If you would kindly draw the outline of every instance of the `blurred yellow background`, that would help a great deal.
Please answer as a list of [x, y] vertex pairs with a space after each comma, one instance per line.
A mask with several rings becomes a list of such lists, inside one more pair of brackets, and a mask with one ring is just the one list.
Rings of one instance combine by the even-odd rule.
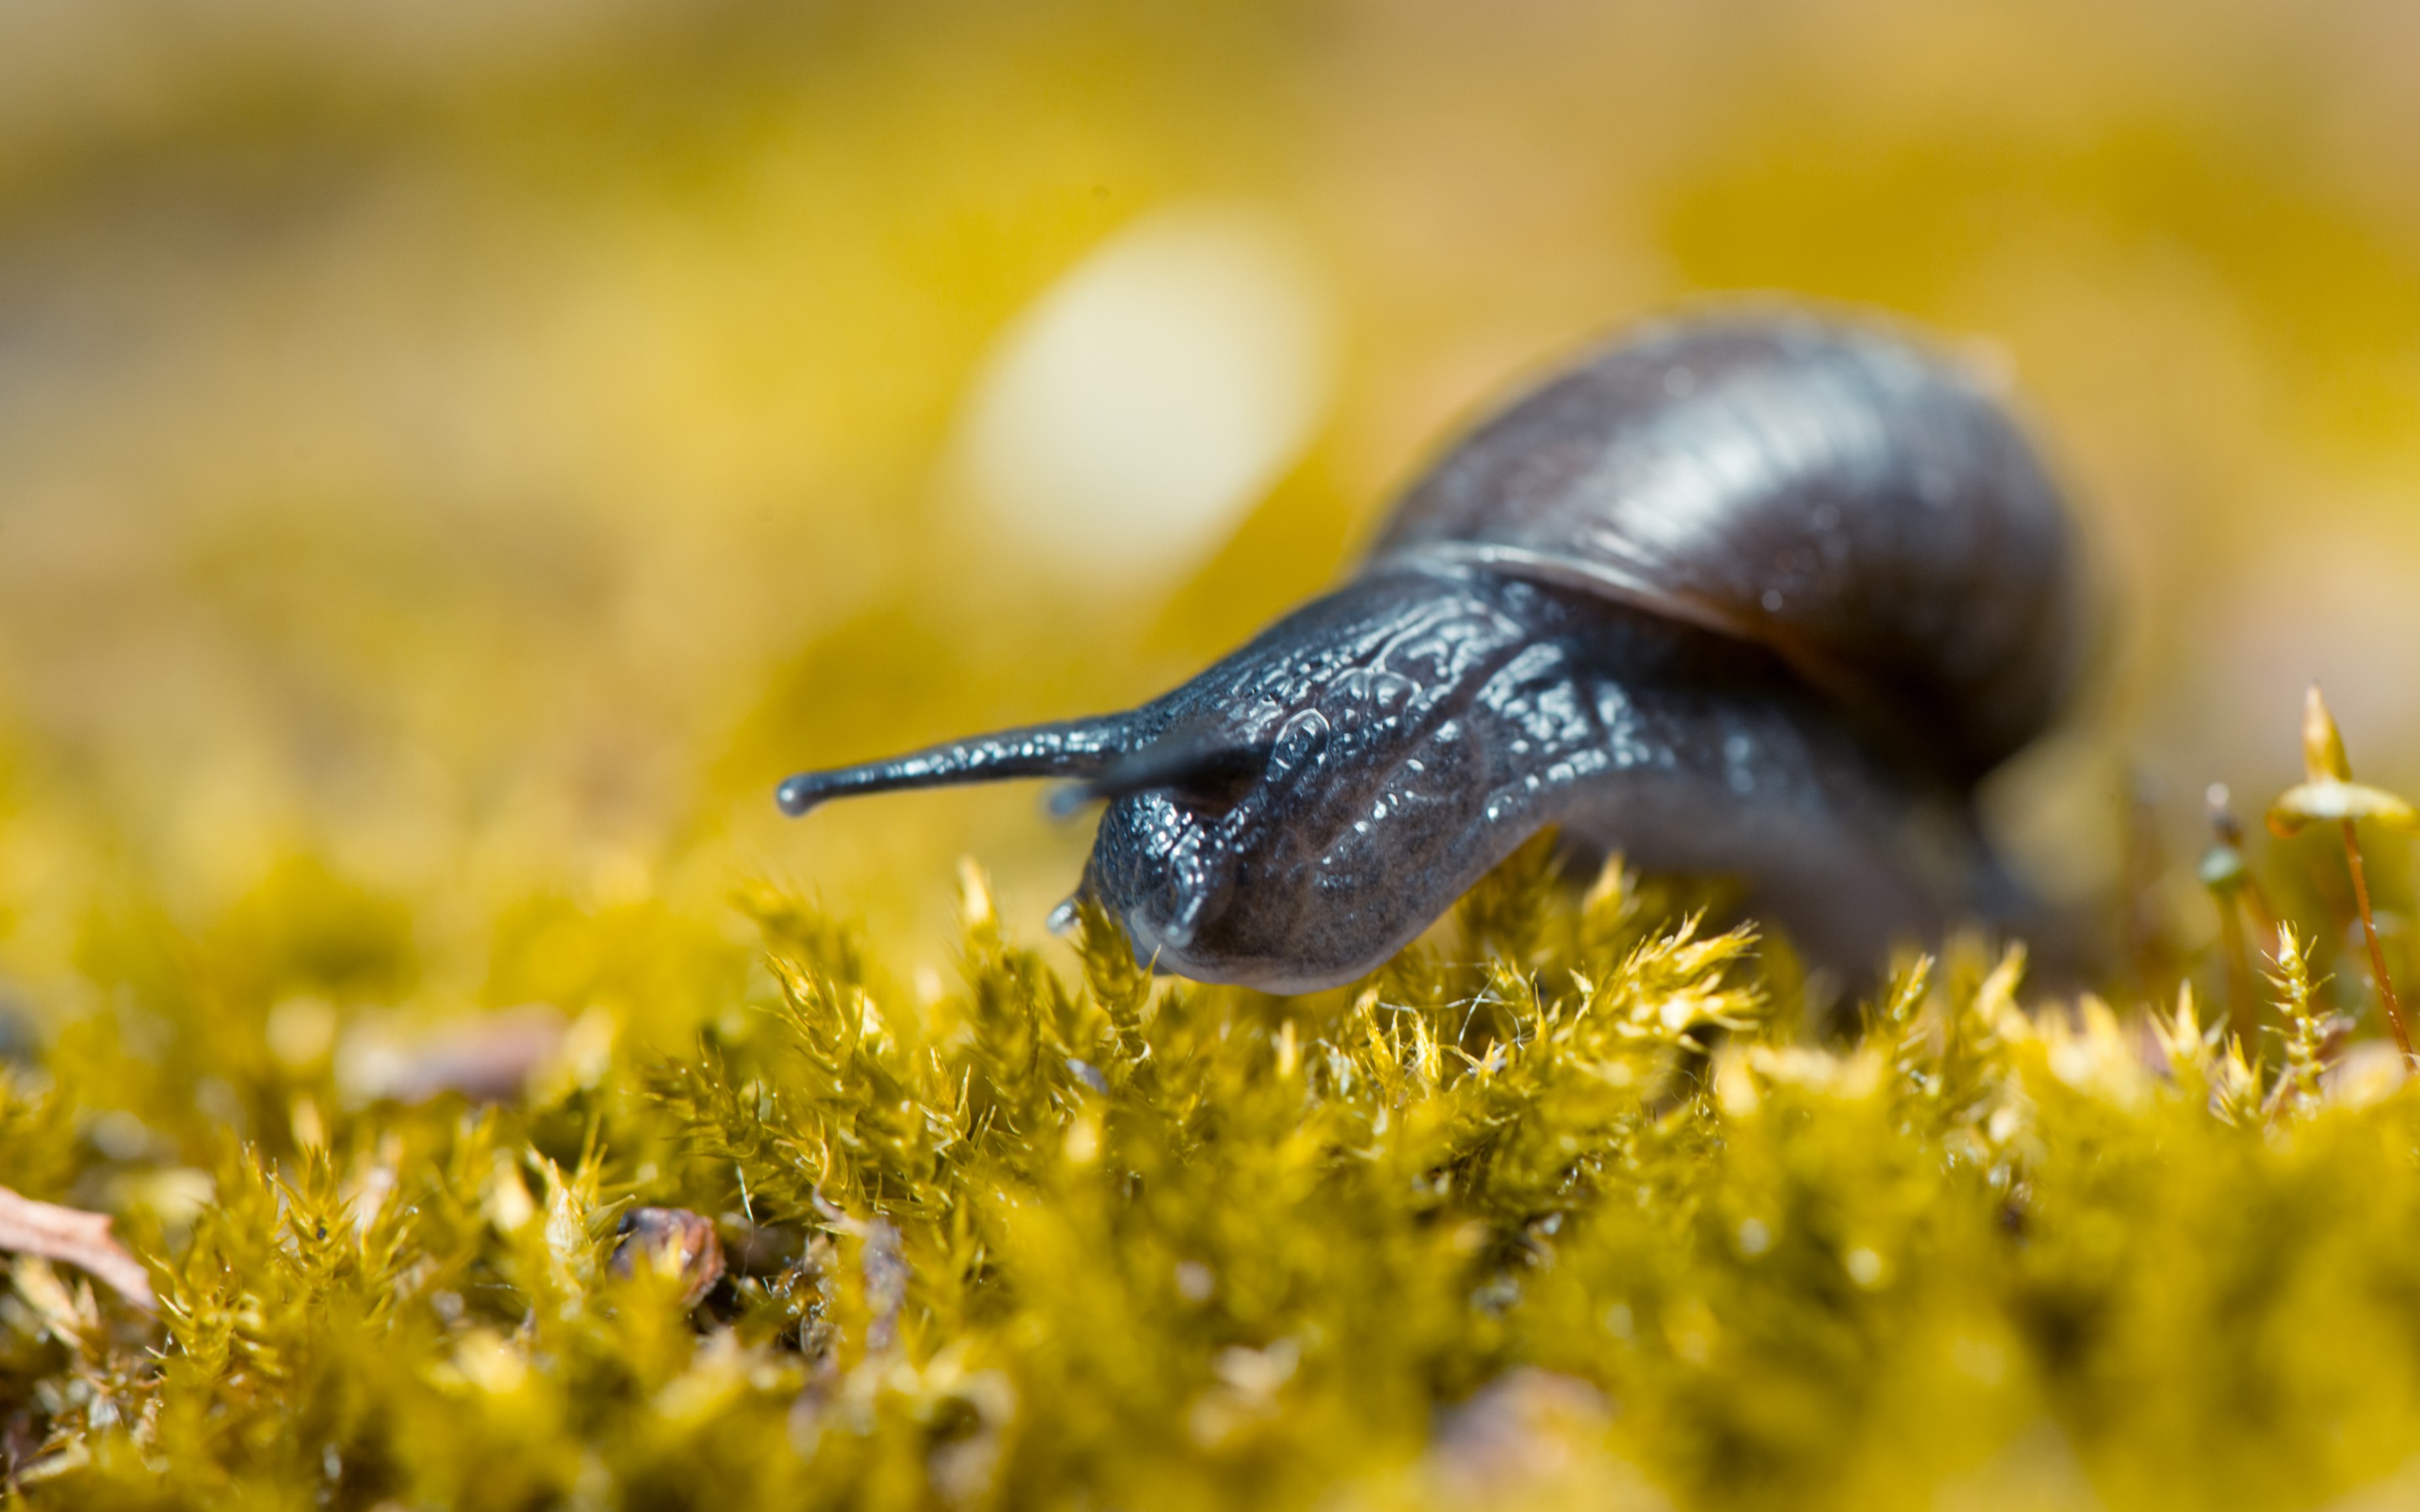
[[2227, 779], [2255, 805], [2294, 776], [2300, 687], [2322, 675], [2365, 777], [2420, 779], [2420, 12], [2399, 0], [2185, 0], [1975, 6], [1905, 0], [1232, 4], [443, 0], [374, 8], [279, 0], [21, 0], [0, 11], [0, 972], [29, 995], [55, 994], [94, 949], [96, 910], [240, 932], [250, 899], [342, 893], [393, 933], [352, 991], [366, 1001], [509, 1002], [537, 990], [489, 948], [515, 909], [712, 911], [746, 877], [792, 883], [941, 959], [958, 854], [992, 866], [1010, 923], [1029, 935], [1077, 874], [1090, 825], [1053, 825], [1027, 786], [900, 797], [781, 821], [769, 790], [783, 773], [990, 726], [1126, 704], [1167, 687], [1338, 575], [1392, 492], [1476, 403], [1636, 315], [1710, 290], [1779, 290], [1889, 307], [2008, 363], [2092, 524], [2105, 569], [2109, 651], [2073, 733], [2007, 784], [2002, 822], [2054, 890], [2108, 878], [2126, 768], [2153, 776], [2175, 861], [2190, 863], [2203, 784]]

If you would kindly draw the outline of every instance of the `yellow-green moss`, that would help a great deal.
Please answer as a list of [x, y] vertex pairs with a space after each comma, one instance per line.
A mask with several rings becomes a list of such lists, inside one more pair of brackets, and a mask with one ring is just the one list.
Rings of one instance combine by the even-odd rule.
[[[23, 1494], [74, 1506], [1230, 1505], [2302, 1506], [2397, 1474], [2420, 1448], [2420, 1103], [2352, 1063], [2320, 1073], [2308, 983], [2288, 980], [2269, 1073], [2203, 1028], [2191, 1005], [2131, 1025], [2096, 1004], [2020, 1011], [2021, 960], [1963, 949], [1900, 971], [1853, 1040], [1818, 1043], [1745, 933], [1709, 934], [1618, 874], [1579, 899], [1550, 886], [1535, 851], [1483, 886], [1450, 928], [1358, 989], [1298, 1001], [1148, 979], [1095, 918], [1070, 972], [1009, 938], [970, 871], [960, 980], [903, 984], [842, 924], [769, 889], [743, 899], [762, 943], [725, 947], [661, 921], [552, 919], [662, 951], [715, 1008], [701, 1043], [673, 1055], [578, 1030], [514, 1105], [354, 1103], [305, 1037], [213, 1009], [206, 948], [145, 1019], [245, 1109], [283, 1111], [242, 1144], [149, 1082], [107, 1024], [63, 1036], [0, 1100], [0, 1161], [26, 1194], [110, 1206], [156, 1271], [162, 1319], [74, 1296], [25, 1264], [0, 1309], [0, 1384]], [[691, 1314], [673, 1275], [607, 1267], [616, 1212], [632, 1202], [693, 1208], [721, 1221], [735, 1274]], [[273, 919], [242, 945], [257, 970], [379, 970], [392, 921], [335, 893], [281, 946]], [[216, 1148], [207, 1189], [174, 1158]], [[95, 1107], [135, 1121], [93, 1137]]]

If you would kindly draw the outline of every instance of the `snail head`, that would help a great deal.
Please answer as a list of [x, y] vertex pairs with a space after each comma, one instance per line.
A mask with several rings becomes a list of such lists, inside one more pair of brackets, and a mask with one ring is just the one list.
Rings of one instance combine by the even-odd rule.
[[1501, 786], [1501, 741], [1481, 738], [1471, 721], [1488, 717], [1481, 693], [1526, 640], [1520, 624], [1492, 602], [1483, 584], [1425, 576], [1366, 578], [1305, 607], [1171, 693], [1127, 713], [953, 742], [887, 763], [790, 779], [780, 796], [790, 813], [838, 795], [1016, 776], [1073, 778], [1051, 806], [1067, 814], [1094, 800], [1106, 803], [1082, 887], [1125, 926], [1139, 959], [1185, 977], [1288, 992], [1324, 989], [1373, 969], [1411, 939], [1521, 838], [1490, 822], [1490, 794]]

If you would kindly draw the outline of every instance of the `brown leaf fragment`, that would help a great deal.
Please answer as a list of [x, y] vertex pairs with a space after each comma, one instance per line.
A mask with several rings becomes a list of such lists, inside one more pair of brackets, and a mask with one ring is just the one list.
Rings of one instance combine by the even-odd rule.
[[640, 1255], [650, 1255], [660, 1269], [676, 1272], [686, 1280], [681, 1301], [684, 1306], [694, 1306], [724, 1274], [725, 1261], [720, 1238], [712, 1221], [694, 1211], [675, 1208], [644, 1207], [626, 1212], [617, 1227], [618, 1241], [610, 1263], [613, 1274], [627, 1278], [635, 1273]]
[[31, 1199], [0, 1186], [0, 1250], [73, 1265], [113, 1288], [129, 1302], [148, 1313], [157, 1309], [146, 1267], [112, 1237], [110, 1216]]

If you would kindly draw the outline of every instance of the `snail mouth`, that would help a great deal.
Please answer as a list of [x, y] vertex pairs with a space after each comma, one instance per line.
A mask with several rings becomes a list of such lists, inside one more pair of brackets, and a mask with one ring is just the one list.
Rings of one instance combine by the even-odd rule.
[[[1103, 817], [1085, 883], [1119, 917], [1139, 961], [1200, 980], [1216, 967], [1225, 920], [1237, 898], [1237, 827], [1249, 799], [1225, 804], [1203, 797], [1199, 790], [1203, 769], [1217, 774], [1224, 767], [1215, 762], [1207, 769], [1187, 764], [1182, 773], [1196, 790], [1188, 794], [1157, 779], [1118, 795]], [[1156, 779], [1179, 775], [1172, 769], [1148, 774]]]
[[1205, 888], [1191, 893], [1167, 919], [1154, 921], [1150, 931], [1159, 948], [1174, 951], [1187, 951], [1196, 941], [1202, 924], [1213, 911], [1211, 891]]
[[1194, 949], [1205, 927], [1216, 919], [1223, 910], [1231, 890], [1231, 878], [1221, 871], [1187, 866], [1170, 879], [1171, 885], [1163, 898], [1125, 910], [1125, 923], [1139, 959], [1197, 978], [1204, 963], [1195, 958]]

